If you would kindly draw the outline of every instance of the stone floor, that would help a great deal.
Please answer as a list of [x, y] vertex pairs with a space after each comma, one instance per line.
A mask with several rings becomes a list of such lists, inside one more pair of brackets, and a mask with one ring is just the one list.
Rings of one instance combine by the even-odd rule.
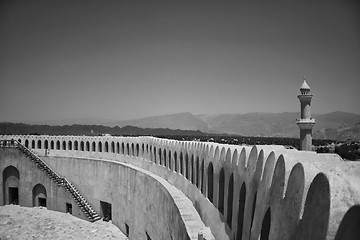
[[38, 207], [31, 208], [25, 207], [21, 207], [17, 205], [0, 206], [0, 240], [10, 240], [53, 239], [71, 239], [75, 240], [86, 239], [107, 239], [105, 240], [117, 239], [124, 240], [128, 238], [113, 224], [101, 220], [94, 223], [91, 223], [77, 218], [69, 214], [62, 213], [48, 210], [46, 208]]

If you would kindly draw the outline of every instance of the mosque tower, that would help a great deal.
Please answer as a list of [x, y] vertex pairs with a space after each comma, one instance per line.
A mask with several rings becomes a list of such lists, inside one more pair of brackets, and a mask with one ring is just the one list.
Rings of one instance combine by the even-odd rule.
[[311, 100], [313, 96], [310, 92], [310, 88], [306, 81], [304, 76], [304, 81], [300, 89], [301, 94], [297, 96], [300, 101], [301, 105], [301, 118], [297, 120], [297, 124], [300, 130], [300, 150], [307, 151], [311, 151], [312, 149], [312, 129], [315, 124], [315, 119], [311, 119], [311, 108], [310, 106]]

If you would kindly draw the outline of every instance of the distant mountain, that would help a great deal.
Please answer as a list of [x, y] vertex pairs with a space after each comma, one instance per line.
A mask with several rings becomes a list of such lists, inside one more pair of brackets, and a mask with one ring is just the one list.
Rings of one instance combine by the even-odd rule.
[[68, 125], [60, 126], [40, 125], [36, 125], [17, 123], [0, 123], [0, 134], [5, 134], [26, 135], [30, 134], [41, 135], [82, 135], [95, 136], [107, 134], [114, 135], [133, 135], [137, 136], [141, 135], [156, 136], [201, 136], [205, 134], [197, 130], [197, 131], [161, 128], [140, 128], [132, 126], [125, 126], [121, 128], [117, 126], [116, 127], [112, 127], [97, 125]]
[[[209, 129], [230, 134], [237, 134], [247, 136], [266, 136], [299, 137], [299, 130], [295, 120], [300, 117], [300, 113], [292, 112], [286, 112], [282, 113], [258, 113], [236, 114], [203, 115], [196, 116], [208, 124]], [[337, 112], [322, 114], [313, 114], [313, 117], [317, 120], [313, 130], [314, 134], [314, 138], [323, 139], [344, 140], [345, 136], [351, 136], [351, 139], [356, 140], [360, 138], [360, 136], [355, 125], [360, 122], [360, 115], [351, 113], [341, 112]]]
[[39, 125], [61, 126], [68, 125], [72, 125], [76, 124], [81, 125], [107, 125], [107, 123], [115, 121], [116, 120], [101, 118], [75, 118], [73, 119], [62, 119], [56, 120], [38, 121], [28, 122], [28, 124]]
[[190, 130], [198, 130], [204, 132], [209, 132], [209, 129], [206, 123], [192, 114], [188, 112], [184, 113], [181, 113], [166, 115], [149, 117], [145, 118], [130, 120], [112, 122], [105, 124], [108, 126], [118, 126], [120, 127], [128, 125], [134, 126], [142, 128], [167, 128], [171, 129]]
[[182, 130], [178, 129], [174, 130], [175, 129], [161, 128], [141, 128], [128, 125], [118, 129], [122, 136], [123, 135], [134, 135], [138, 136], [141, 135], [162, 136], [199, 136], [206, 135], [206, 134], [198, 130], [194, 131], [195, 130]]
[[300, 114], [296, 113], [287, 113], [258, 113], [236, 114], [229, 114], [207, 115], [198, 115], [197, 117], [207, 123], [208, 127], [212, 130], [229, 134], [235, 134], [247, 136], [280, 136], [293, 137], [298, 131], [295, 121], [296, 117]]
[[358, 114], [349, 113], [345, 112], [337, 111], [338, 112], [334, 112], [325, 114], [314, 115], [314, 118], [316, 118], [316, 125], [318, 129], [332, 128], [334, 129], [346, 127], [349, 127], [355, 124], [360, 123], [360, 115]]
[[319, 130], [314, 132], [314, 137], [318, 139], [333, 139], [341, 141], [360, 141], [360, 122], [349, 127], [329, 128]]
[[316, 124], [314, 128], [314, 138], [321, 139], [331, 139], [343, 141], [350, 140], [360, 141], [360, 133], [359, 129], [360, 119], [360, 115], [349, 113], [337, 111], [332, 113], [324, 114], [315, 116], [316, 120]]
[[[299, 130], [295, 120], [300, 117], [300, 113], [295, 112], [273, 113], [258, 113], [236, 114], [206, 114], [196, 115], [186, 112], [182, 113], [150, 117], [123, 121], [107, 121], [103, 119], [98, 120], [94, 119], [86, 119], [92, 124], [86, 124], [92, 126], [93, 130], [97, 129], [96, 125], [100, 124], [109, 128], [108, 133], [118, 132], [114, 128], [121, 128], [128, 125], [149, 130], [150, 129], [165, 129], [199, 131], [204, 133], [231, 134], [246, 136], [290, 137], [295, 138], [299, 138]], [[313, 133], [315, 139], [352, 140], [360, 140], [359, 126], [360, 122], [360, 115], [356, 114], [337, 111], [325, 114], [312, 114], [316, 121]], [[57, 125], [64, 125], [64, 123], [71, 123], [71, 120], [63, 120]], [[57, 127], [64, 131], [57, 134], [66, 134], [67, 128]], [[88, 128], [85, 132], [90, 130]]]

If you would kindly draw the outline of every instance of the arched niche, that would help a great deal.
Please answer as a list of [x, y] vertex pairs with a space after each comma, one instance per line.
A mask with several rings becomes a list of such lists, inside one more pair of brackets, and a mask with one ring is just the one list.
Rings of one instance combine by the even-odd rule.
[[9, 166], [4, 169], [3, 174], [3, 191], [4, 203], [5, 205], [10, 204], [19, 204], [19, 184], [20, 176], [19, 172], [17, 168], [13, 166]]
[[243, 229], [244, 219], [245, 208], [246, 198], [246, 187], [245, 182], [244, 182], [241, 187], [240, 191], [239, 200], [238, 221], [237, 232], [236, 237], [237, 235], [236, 240], [242, 240]]
[[220, 172], [219, 182], [218, 201], [218, 209], [220, 212], [220, 213], [224, 215], [224, 202], [225, 184], [225, 175], [224, 168], [222, 168]]
[[37, 184], [33, 187], [32, 194], [33, 206], [39, 206], [46, 207], [47, 199], [47, 193], [46, 189], [41, 183]]
[[213, 177], [214, 171], [212, 162], [210, 162], [208, 166], [207, 174], [208, 178], [207, 183], [207, 196], [209, 200], [209, 201], [213, 203], [213, 179], [214, 181]]

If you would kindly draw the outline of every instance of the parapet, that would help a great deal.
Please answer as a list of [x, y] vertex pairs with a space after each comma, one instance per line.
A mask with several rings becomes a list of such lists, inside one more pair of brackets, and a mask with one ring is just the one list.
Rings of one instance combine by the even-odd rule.
[[[193, 204], [205, 225], [210, 228], [216, 239], [259, 239], [334, 239], [341, 223], [341, 236], [359, 236], [344, 217], [347, 211], [360, 204], [360, 163], [343, 161], [337, 154], [320, 154], [287, 149], [281, 146], [239, 146], [201, 142], [178, 141], [151, 137], [115, 137], [109, 136], [99, 137], [77, 136], [0, 136], [0, 139], [15, 139], [42, 155], [62, 157], [91, 158], [119, 161], [147, 170], [163, 178], [186, 195]], [[349, 215], [358, 215], [358, 211], [354, 210]], [[50, 149], [46, 153], [45, 148]]]

